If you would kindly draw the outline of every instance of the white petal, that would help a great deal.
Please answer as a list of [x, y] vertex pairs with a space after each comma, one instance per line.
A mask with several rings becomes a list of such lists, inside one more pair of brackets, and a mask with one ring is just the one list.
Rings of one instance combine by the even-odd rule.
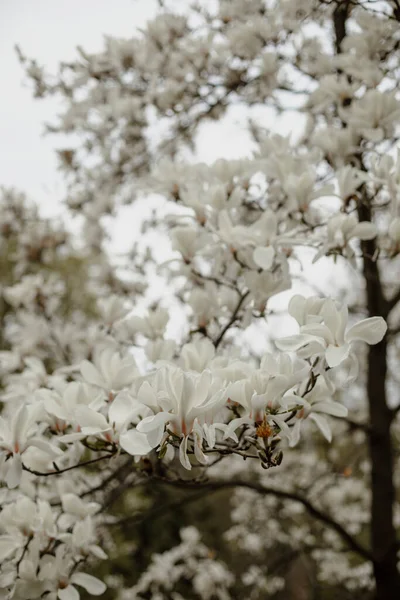
[[127, 452], [133, 456], [140, 456], [148, 454], [152, 449], [145, 434], [138, 431], [134, 429], [132, 429], [120, 435], [120, 446]]
[[108, 556], [100, 546], [96, 545], [90, 545], [89, 548], [90, 551], [93, 555], [102, 560], [104, 560], [108, 558]]
[[33, 438], [29, 440], [29, 446], [33, 446], [39, 449], [53, 457], [58, 457], [64, 453], [56, 446], [45, 440], [37, 438]]
[[103, 415], [96, 411], [84, 405], [79, 405], [76, 410], [76, 417], [79, 424], [82, 428], [91, 428], [97, 431], [104, 431], [110, 428], [109, 423]]
[[256, 264], [260, 267], [265, 270], [269, 270], [272, 266], [275, 254], [275, 249], [271, 246], [266, 247], [256, 247], [253, 253], [253, 259]]
[[319, 429], [328, 442], [331, 442], [332, 438], [332, 435], [330, 427], [326, 418], [318, 414], [312, 413], [310, 417], [316, 424]]
[[363, 341], [371, 345], [379, 343], [383, 338], [387, 330], [387, 325], [385, 321], [382, 317], [372, 317], [363, 320], [351, 327], [346, 333], [345, 338], [347, 342], [356, 341]]
[[75, 432], [77, 433], [66, 434], [58, 437], [58, 440], [64, 443], [67, 443], [84, 439], [86, 436], [86, 434], [81, 432]]
[[342, 366], [342, 369], [344, 366], [345, 379], [344, 386], [347, 386], [353, 383], [357, 379], [359, 372], [359, 364], [356, 355], [351, 353], [348, 358]]
[[61, 600], [79, 600], [80, 598], [79, 594], [75, 587], [69, 584], [66, 588], [58, 590], [58, 598]]
[[22, 460], [20, 454], [15, 454], [7, 461], [9, 464], [7, 473], [5, 477], [5, 481], [7, 485], [10, 489], [16, 488], [19, 484], [21, 479], [22, 473]]
[[338, 347], [337, 346], [329, 345], [326, 351], [325, 355], [327, 363], [332, 368], [337, 366], [344, 360], [348, 357], [350, 349], [350, 344], [345, 344]]
[[[309, 323], [301, 327], [300, 331], [300, 335], [308, 335], [312, 336], [320, 341], [324, 345], [332, 344], [335, 342], [333, 333], [328, 324], [316, 323]], [[334, 324], [335, 320], [331, 318], [331, 324]]]
[[361, 222], [357, 224], [354, 228], [351, 233], [351, 237], [356, 237], [362, 240], [370, 240], [376, 237], [377, 233], [376, 225], [367, 221], [365, 222]]
[[97, 427], [92, 427], [86, 426], [88, 427], [82, 427], [81, 432], [86, 436], [95, 436], [101, 433], [105, 433], [106, 431], [111, 432], [111, 426], [106, 429], [100, 429]]
[[296, 446], [298, 443], [300, 439], [301, 427], [302, 420], [298, 419], [295, 424], [291, 431], [290, 436], [290, 440], [289, 445], [291, 448]]
[[321, 401], [312, 406], [312, 409], [314, 412], [323, 413], [334, 416], [341, 417], [346, 417], [348, 413], [348, 409], [343, 405], [338, 402]]
[[[325, 324], [331, 332], [332, 336], [338, 339], [336, 335], [340, 328], [340, 314], [333, 300], [329, 298], [325, 302], [323, 307], [321, 313], [324, 319]], [[329, 342], [333, 344], [333, 340]]]
[[137, 426], [137, 430], [143, 433], [148, 433], [156, 429], [170, 421], [172, 417], [172, 415], [166, 412], [160, 412], [153, 416], [146, 417], [140, 421]]
[[133, 403], [131, 398], [128, 394], [121, 392], [123, 393], [118, 394], [112, 402], [108, 414], [110, 423], [116, 425], [117, 429], [120, 429], [125, 422], [132, 414], [134, 410], [133, 407]]
[[214, 424], [209, 426], [206, 422], [203, 426], [204, 433], [207, 444], [209, 448], [213, 448], [215, 446], [216, 438], [216, 432]]
[[212, 373], [208, 370], [204, 370], [196, 382], [192, 402], [192, 406], [197, 407], [203, 406], [205, 402], [208, 405], [206, 401], [210, 388], [212, 380]]
[[384, 132], [383, 128], [379, 127], [380, 128], [366, 128], [362, 130], [362, 133], [365, 138], [373, 142], [379, 142], [383, 140], [384, 136]]
[[67, 493], [62, 495], [61, 500], [63, 511], [81, 517], [85, 516], [86, 512], [85, 507], [85, 503], [76, 495], [72, 493]]
[[72, 582], [82, 587], [91, 594], [96, 595], [100, 595], [104, 593], [107, 588], [104, 582], [88, 574], [84, 573], [74, 573], [71, 578]]
[[119, 369], [116, 374], [113, 378], [113, 383], [117, 389], [121, 389], [126, 386], [130, 385], [136, 376], [136, 365], [133, 363], [125, 366]]
[[186, 435], [182, 440], [182, 441], [179, 447], [179, 458], [182, 465], [182, 466], [188, 470], [192, 470], [192, 466], [189, 459], [187, 455], [187, 450], [188, 438]]
[[139, 387], [138, 396], [139, 400], [148, 406], [157, 406], [157, 396], [154, 390], [148, 381], [144, 381], [140, 388]]
[[164, 457], [164, 461], [168, 463], [172, 461], [174, 459], [175, 455], [175, 450], [173, 446], [169, 445], [167, 445], [166, 453], [165, 453]]
[[90, 361], [84, 360], [80, 366], [80, 370], [84, 380], [93, 385], [102, 387], [106, 387], [105, 382], [102, 376], [98, 370]]
[[306, 299], [303, 295], [295, 294], [291, 299], [288, 306], [288, 311], [291, 316], [296, 319], [299, 325], [303, 325], [304, 321], [304, 317], [306, 301]]
[[10, 426], [8, 422], [2, 417], [0, 415], [0, 438], [4, 441], [10, 442]]
[[203, 465], [209, 464], [208, 463], [208, 459], [206, 455], [204, 453], [202, 447], [203, 438], [202, 435], [202, 430], [200, 431], [195, 431], [193, 432], [194, 438], [194, 448], [195, 456], [199, 463]]
[[228, 215], [228, 211], [224, 210], [219, 213], [218, 220], [218, 228], [222, 234], [227, 234], [229, 237], [231, 232], [232, 226], [232, 224]]
[[[314, 336], [305, 334], [299, 334], [297, 335], [290, 336], [275, 341], [275, 344], [278, 349], [284, 351], [290, 351], [294, 352], [302, 348], [308, 344], [312, 342], [318, 342], [318, 338]], [[322, 345], [321, 347], [322, 351], [324, 349]]]
[[240, 417], [232, 420], [226, 427], [223, 439], [227, 439], [229, 438], [238, 443], [238, 438], [235, 432], [235, 430], [244, 424], [254, 425], [254, 421], [248, 417]]
[[[55, 416], [56, 418], [61, 419], [68, 420], [68, 414], [64, 406], [57, 402], [55, 395], [50, 394], [46, 394], [41, 395], [41, 397], [45, 410], [50, 414]], [[47, 392], [50, 390], [43, 390]]]
[[11, 426], [13, 438], [14, 440], [18, 440], [24, 437], [24, 435], [29, 426], [29, 416], [27, 407], [23, 404], [15, 414]]
[[9, 535], [2, 535], [0, 538], [0, 562], [4, 560], [13, 554], [19, 546], [18, 540], [15, 536]]

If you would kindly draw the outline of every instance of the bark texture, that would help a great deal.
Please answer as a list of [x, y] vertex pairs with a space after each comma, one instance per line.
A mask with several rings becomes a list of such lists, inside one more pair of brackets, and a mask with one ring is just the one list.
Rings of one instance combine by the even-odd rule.
[[[397, 554], [398, 544], [394, 525], [393, 508], [395, 497], [395, 489], [393, 479], [393, 451], [391, 435], [392, 412], [388, 407], [386, 389], [387, 367], [387, 339], [385, 338], [378, 344], [369, 346], [367, 372], [367, 399], [369, 410], [369, 431], [368, 438], [371, 467], [371, 507], [370, 530], [374, 574], [376, 586], [375, 600], [400, 600], [400, 578], [397, 566]], [[363, 272], [366, 290], [366, 303], [369, 316], [381, 316], [386, 319], [389, 312], [389, 306], [384, 294], [377, 258], [377, 248], [375, 240], [361, 241], [361, 248], [363, 256]], [[339, 0], [333, 14], [336, 52], [340, 54], [342, 41], [346, 34], [346, 25], [353, 3]], [[359, 221], [373, 221], [373, 213], [371, 207], [372, 200], [363, 185], [357, 207]], [[362, 156], [357, 156], [359, 161], [362, 169]]]

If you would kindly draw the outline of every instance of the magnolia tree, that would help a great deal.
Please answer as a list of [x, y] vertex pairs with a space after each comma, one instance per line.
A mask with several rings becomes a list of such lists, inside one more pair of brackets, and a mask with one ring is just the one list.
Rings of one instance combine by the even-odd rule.
[[[4, 598], [77, 600], [83, 591], [116, 599], [277, 598], [290, 593], [293, 559], [307, 557], [315, 594], [336, 590], [339, 598], [399, 599], [400, 593], [398, 562], [400, 514], [396, 491], [399, 480], [398, 374], [400, 318], [400, 160], [398, 156], [400, 5], [395, 1], [273, 0], [223, 0], [183, 8], [180, 14], [161, 1], [157, 17], [131, 39], [106, 38], [104, 51], [92, 55], [79, 48], [79, 57], [52, 75], [19, 53], [38, 98], [53, 95], [63, 98], [65, 110], [49, 131], [77, 134], [78, 144], [58, 151], [68, 186], [67, 206], [81, 219], [82, 235], [78, 242], [52, 224], [32, 220], [29, 206], [14, 193], [5, 192], [0, 217], [0, 244], [9, 255], [10, 279], [1, 281], [3, 309], [1, 365], [3, 410], [0, 422], [0, 465], [2, 510], [0, 514], [0, 588]], [[151, 520], [174, 507], [180, 538], [152, 555], [132, 582], [128, 570], [103, 571], [96, 565], [122, 556], [120, 527]], [[191, 155], [204, 123], [229, 119], [235, 110], [246, 116], [252, 153], [245, 158], [198, 165]], [[124, 204], [133, 204], [144, 224], [120, 272], [104, 254], [107, 224]], [[190, 505], [223, 490], [223, 512], [230, 513], [219, 539], [203, 541], [204, 530], [179, 518], [190, 513]], [[332, 297], [311, 293], [313, 284], [296, 294], [296, 285], [310, 256], [333, 275]], [[48, 268], [57, 256], [87, 264], [84, 279], [72, 290], [72, 273]], [[275, 335], [282, 326], [279, 294], [293, 289], [286, 314], [295, 327], [292, 335]], [[149, 508], [146, 498], [157, 485], [165, 490], [164, 500]], [[294, 119], [297, 133], [286, 138], [278, 129]], [[137, 540], [124, 536], [125, 556], [134, 553]], [[154, 303], [154, 277], [166, 292]], [[115, 507], [124, 496], [130, 498], [122, 518]], [[171, 489], [181, 493], [171, 504], [166, 500]]]

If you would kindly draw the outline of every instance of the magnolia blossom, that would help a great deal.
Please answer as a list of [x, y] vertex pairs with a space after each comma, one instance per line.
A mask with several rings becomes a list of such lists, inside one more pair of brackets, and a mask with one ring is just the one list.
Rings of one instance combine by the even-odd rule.
[[105, 323], [109, 326], [111, 326], [122, 319], [123, 319], [129, 314], [130, 310], [129, 306], [127, 306], [125, 301], [117, 295], [114, 295], [108, 298], [103, 298], [98, 300], [98, 307], [100, 311]]
[[338, 251], [349, 259], [353, 259], [354, 255], [354, 250], [349, 246], [349, 242], [353, 239], [370, 240], [376, 237], [377, 233], [376, 226], [372, 223], [367, 221], [363, 222], [358, 222], [356, 217], [352, 215], [338, 214], [330, 219], [327, 226], [327, 240], [314, 257], [313, 262], [315, 262], [324, 255], [332, 251]]
[[55, 458], [63, 453], [58, 447], [48, 442], [38, 435], [38, 429], [36, 423], [40, 416], [41, 406], [29, 407], [22, 405], [19, 410], [15, 412], [11, 421], [7, 423], [4, 418], [0, 416], [0, 446], [1, 456], [0, 473], [2, 478], [10, 488], [15, 488], [19, 484], [22, 474], [23, 467], [22, 454], [30, 447], [36, 447], [48, 454], [50, 458]]
[[148, 402], [155, 414], [144, 418], [137, 425], [135, 430], [129, 430], [121, 438], [121, 446], [128, 452], [132, 454], [147, 454], [151, 449], [159, 446], [164, 437], [165, 425], [176, 436], [181, 438], [179, 449], [180, 460], [185, 467], [190, 470], [191, 465], [187, 455], [189, 436], [193, 433], [194, 446], [196, 457], [203, 464], [206, 460], [202, 450], [203, 430], [201, 425], [205, 423], [208, 434], [207, 426], [212, 422], [213, 415], [219, 411], [224, 402], [224, 390], [220, 388], [221, 384], [218, 380], [212, 381], [212, 375], [210, 371], [203, 371], [200, 375], [193, 372], [185, 372], [177, 368], [164, 369], [159, 375], [156, 384], [162, 388], [159, 395], [150, 388], [141, 388], [141, 399], [145, 401], [145, 393]]
[[53, 591], [49, 589], [50, 593], [47, 595], [51, 598], [62, 600], [79, 600], [80, 596], [76, 586], [84, 588], [90, 594], [96, 596], [103, 594], [106, 589], [106, 585], [96, 577], [82, 572], [75, 572], [70, 575], [67, 570], [65, 560], [67, 551], [65, 546], [61, 545], [56, 551], [55, 556], [49, 556], [46, 561], [41, 567], [39, 572], [38, 579], [44, 582], [44, 588], [47, 589], [47, 581], [50, 582], [54, 580], [54, 575], [56, 575], [56, 589]]
[[[129, 424], [141, 415], [145, 415], [148, 411], [147, 407], [136, 401], [125, 391], [118, 394], [108, 406], [107, 417], [94, 408], [82, 405], [77, 407], [75, 411], [75, 420], [78, 425], [78, 432], [64, 435], [60, 439], [65, 442], [75, 441], [83, 439], [89, 436], [94, 436], [108, 443], [114, 444], [118, 444], [121, 436], [126, 432]], [[145, 438], [141, 436], [144, 442]]]
[[109, 394], [113, 394], [121, 390], [125, 387], [133, 383], [137, 376], [136, 364], [132, 356], [127, 355], [123, 358], [111, 348], [106, 348], [99, 353], [94, 362], [84, 361], [80, 364], [81, 373], [85, 381]]
[[302, 424], [304, 420], [308, 418], [315, 423], [322, 434], [328, 442], [332, 442], [332, 432], [328, 421], [324, 415], [329, 415], [337, 417], [346, 417], [348, 413], [348, 409], [343, 404], [330, 400], [329, 390], [325, 384], [324, 380], [320, 379], [314, 387], [311, 392], [302, 397], [295, 395], [285, 397], [282, 403], [289, 411], [298, 407], [302, 407], [296, 413], [294, 426], [290, 430], [286, 429], [285, 432], [289, 440], [290, 447], [296, 446], [300, 439]]
[[64, 533], [58, 536], [73, 553], [75, 556], [81, 554], [84, 558], [90, 554], [100, 559], [106, 559], [107, 555], [101, 547], [96, 543], [97, 539], [96, 533], [93, 522], [90, 516], [87, 516], [86, 518], [75, 523], [71, 533]]
[[[299, 352], [305, 358], [316, 357], [323, 357], [330, 368], [336, 367], [351, 355], [355, 360], [354, 343], [358, 341], [362, 341], [370, 345], [379, 343], [387, 331], [387, 325], [382, 317], [372, 317], [361, 321], [346, 330], [348, 319], [348, 311], [346, 306], [341, 306], [328, 299], [323, 302], [320, 314], [320, 322], [306, 320], [305, 324], [300, 326], [299, 334], [281, 339], [275, 343], [280, 350]], [[299, 300], [296, 296], [292, 302], [297, 304]]]
[[346, 121], [354, 128], [359, 130], [365, 138], [374, 142], [378, 142], [382, 140], [385, 134], [391, 135], [400, 117], [400, 103], [396, 96], [396, 92], [382, 92], [375, 89], [373, 90], [368, 90], [360, 100], [349, 108], [349, 110], [342, 109], [341, 113]]

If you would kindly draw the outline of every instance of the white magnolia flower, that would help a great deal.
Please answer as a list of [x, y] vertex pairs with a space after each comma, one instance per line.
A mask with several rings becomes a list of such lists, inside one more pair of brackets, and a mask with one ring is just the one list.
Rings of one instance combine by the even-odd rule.
[[97, 301], [97, 305], [103, 320], [108, 326], [111, 326], [118, 321], [125, 318], [129, 313], [131, 309], [126, 303], [124, 299], [116, 295], [112, 295], [106, 298], [102, 298]]
[[198, 288], [193, 289], [188, 299], [188, 305], [192, 310], [194, 314], [194, 317], [199, 328], [208, 326], [209, 322], [217, 315], [218, 315], [221, 309], [221, 298], [218, 289], [211, 282], [207, 282], [208, 285], [204, 286], [204, 289]]
[[310, 323], [320, 323], [323, 319], [321, 312], [324, 305], [325, 299], [315, 296], [306, 298], [300, 294], [296, 294], [291, 299], [288, 306], [288, 312], [297, 322], [301, 326]]
[[365, 173], [355, 168], [350, 165], [347, 165], [336, 171], [336, 175], [338, 186], [339, 197], [344, 201], [348, 200], [351, 197], [355, 194], [360, 187], [368, 178]]
[[60, 449], [37, 435], [38, 431], [36, 423], [41, 406], [32, 406], [28, 407], [23, 405], [14, 414], [9, 423], [2, 417], [0, 417], [0, 456], [2, 455], [5, 460], [2, 465], [1, 470], [2, 477], [10, 489], [17, 487], [20, 481], [23, 469], [22, 456], [25, 451], [31, 446], [38, 448], [46, 453], [51, 457], [55, 458], [62, 453]]
[[237, 225], [233, 223], [228, 211], [224, 210], [219, 213], [218, 220], [218, 227], [217, 231], [219, 237], [233, 253], [242, 248], [249, 245], [253, 245], [254, 236], [251, 228], [241, 225]]
[[59, 519], [60, 528], [67, 529], [77, 521], [82, 520], [99, 512], [101, 508], [101, 504], [94, 502], [85, 502], [82, 498], [71, 492], [61, 493], [61, 501], [63, 512]]
[[[322, 434], [328, 442], [332, 442], [332, 432], [328, 421], [324, 415], [329, 415], [337, 417], [346, 417], [348, 413], [348, 409], [343, 405], [330, 399], [326, 388], [323, 383], [318, 382], [311, 392], [305, 398], [294, 395], [285, 399], [284, 404], [288, 411], [296, 409], [295, 423], [292, 428], [286, 428], [285, 433], [289, 439], [290, 448], [296, 446], [300, 439], [302, 424], [304, 420], [308, 418], [314, 422]], [[299, 405], [302, 409], [298, 410]]]
[[167, 310], [157, 306], [154, 310], [150, 310], [147, 315], [143, 317], [133, 316], [127, 320], [127, 326], [133, 334], [139, 333], [150, 339], [155, 339], [163, 337], [169, 318], [169, 314]]
[[[158, 412], [141, 420], [135, 430], [128, 430], [121, 440], [121, 445], [128, 452], [133, 454], [141, 446], [137, 439], [138, 433], [143, 434], [147, 437], [147, 448], [144, 444], [142, 454], [147, 454], [149, 449], [158, 447], [163, 438], [166, 424], [174, 434], [182, 438], [180, 446], [180, 460], [183, 465], [190, 470], [191, 466], [187, 457], [188, 439], [192, 432], [194, 436], [196, 456], [201, 456], [200, 449], [202, 433], [198, 425], [198, 419], [219, 409], [224, 402], [219, 383], [213, 385], [211, 371], [205, 371], [200, 374], [192, 372], [187, 373], [178, 368], [170, 367], [162, 370], [158, 377], [158, 384], [161, 388], [159, 396], [150, 391], [148, 386], [143, 386], [150, 397], [150, 401], [158, 403]], [[131, 451], [130, 447], [132, 441], [133, 447]]]
[[349, 357], [353, 350], [354, 342], [361, 341], [371, 345], [379, 343], [386, 333], [387, 325], [382, 317], [373, 317], [365, 319], [352, 326], [346, 331], [348, 312], [346, 306], [339, 306], [332, 300], [328, 299], [324, 301], [320, 314], [322, 318], [321, 322], [308, 323], [301, 326], [299, 334], [281, 339], [275, 343], [280, 350], [298, 352], [302, 357], [320, 356], [324, 357], [329, 367], [335, 367]]
[[159, 339], [155, 340], [149, 340], [145, 347], [145, 354], [149, 361], [155, 363], [159, 361], [171, 361], [176, 351], [177, 346], [175, 340], [170, 340]]
[[103, 550], [96, 542], [96, 533], [92, 517], [88, 516], [86, 518], [75, 523], [71, 533], [63, 533], [59, 535], [59, 539], [64, 542], [74, 555], [75, 556], [80, 554], [85, 557], [90, 554], [94, 555], [95, 557], [103, 560], [107, 558], [107, 554]]
[[247, 271], [245, 274], [245, 282], [249, 289], [251, 297], [254, 302], [254, 308], [262, 313], [265, 309], [268, 301], [274, 295], [291, 287], [291, 281], [285, 269], [279, 270], [279, 269], [274, 272], [266, 270], [261, 272], [251, 271]]
[[334, 188], [329, 184], [319, 187], [316, 186], [316, 173], [310, 169], [300, 174], [290, 173], [283, 181], [283, 189], [287, 196], [288, 210], [291, 212], [296, 211], [305, 212], [309, 211], [310, 203], [314, 200], [331, 194]]
[[201, 248], [202, 247], [197, 229], [198, 228], [186, 226], [179, 226], [174, 228], [170, 234], [173, 249], [178, 251], [182, 256], [184, 262], [188, 264], [192, 262], [193, 259]]
[[276, 252], [274, 244], [276, 242], [278, 230], [278, 222], [276, 214], [269, 210], [268, 209], [256, 223], [258, 235], [254, 240], [257, 245], [253, 252], [253, 259], [257, 266], [258, 266], [265, 270], [270, 270], [273, 264]]
[[94, 358], [94, 363], [86, 360], [81, 363], [80, 367], [82, 376], [86, 382], [94, 386], [103, 390], [107, 395], [116, 393], [131, 385], [138, 376], [138, 372], [134, 358], [130, 355], [126, 355], [123, 359], [113, 348], [105, 348]]
[[201, 338], [197, 340], [184, 345], [181, 350], [178, 363], [186, 371], [193, 370], [191, 371], [201, 372], [208, 368], [215, 355], [215, 349], [213, 344], [208, 338]]
[[43, 403], [45, 409], [53, 419], [51, 419], [51, 425], [54, 430], [58, 432], [63, 432], [70, 424], [76, 429], [79, 425], [76, 419], [76, 411], [79, 406], [100, 406], [104, 403], [101, 391], [94, 396], [90, 391], [89, 386], [80, 382], [70, 382], [65, 388], [62, 394], [53, 390], [43, 389], [39, 390], [36, 394], [36, 398]]
[[267, 406], [274, 408], [280, 404], [280, 400], [287, 389], [291, 387], [287, 379], [283, 377], [271, 377], [267, 374], [260, 371], [256, 371], [247, 379], [232, 383], [228, 386], [226, 393], [231, 402], [244, 407], [246, 416], [253, 422], [262, 422], [264, 418]]
[[354, 255], [354, 250], [349, 246], [349, 242], [353, 239], [370, 240], [376, 237], [377, 233], [377, 229], [375, 225], [369, 221], [359, 222], [354, 215], [348, 215], [340, 213], [330, 218], [327, 227], [327, 238], [313, 260], [315, 262], [324, 255], [333, 250], [338, 250], [348, 259], [353, 259]]
[[90, 594], [94, 596], [100, 596], [105, 592], [106, 586], [102, 581], [95, 577], [86, 573], [80, 572], [74, 573], [67, 579], [65, 578], [60, 579], [57, 597], [60, 600], [79, 600], [80, 596], [79, 592], [75, 586], [81, 587], [87, 591]]
[[76, 407], [75, 414], [75, 420], [78, 424], [78, 432], [64, 435], [60, 439], [65, 442], [77, 441], [85, 438], [89, 436], [95, 436], [109, 443], [115, 444], [119, 444], [120, 438], [126, 431], [129, 424], [140, 416], [147, 415], [149, 411], [147, 407], [133, 399], [128, 392], [124, 391], [118, 394], [109, 404], [107, 417], [90, 406], [81, 405]]
[[393, 135], [394, 129], [400, 118], [400, 103], [397, 97], [397, 91], [390, 92], [371, 89], [366, 92], [362, 98], [353, 103], [348, 110], [344, 109], [339, 110], [340, 116], [353, 128], [357, 130], [368, 140], [375, 142], [380, 142], [384, 137]]

